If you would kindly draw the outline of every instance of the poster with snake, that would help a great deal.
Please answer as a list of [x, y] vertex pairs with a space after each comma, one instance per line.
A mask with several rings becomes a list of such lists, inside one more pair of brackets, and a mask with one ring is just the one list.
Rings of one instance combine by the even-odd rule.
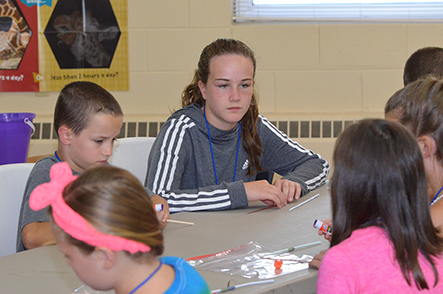
[[125, 91], [129, 89], [127, 2], [119, 0], [0, 0], [0, 92], [23, 91], [46, 92], [58, 92], [68, 83], [81, 80], [92, 81], [111, 91]]
[[39, 91], [39, 84], [35, 83], [33, 73], [38, 71], [38, 37], [37, 30], [38, 26], [37, 19], [37, 11], [36, 6], [27, 6], [15, 0], [0, 0], [0, 91], [4, 92], [27, 91]]

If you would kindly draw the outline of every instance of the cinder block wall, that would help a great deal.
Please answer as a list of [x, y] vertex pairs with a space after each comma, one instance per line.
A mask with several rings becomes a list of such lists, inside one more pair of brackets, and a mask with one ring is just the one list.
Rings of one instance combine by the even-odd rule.
[[[209, 1], [205, 0], [129, 0], [128, 4], [130, 68], [130, 91], [113, 93], [122, 105], [125, 115], [125, 126], [121, 136], [155, 135], [157, 129], [173, 110], [180, 108], [180, 94], [192, 77], [202, 48], [217, 38], [224, 37], [241, 39], [255, 51], [258, 61], [256, 88], [259, 95], [261, 113], [306, 146], [322, 154], [326, 159], [330, 160], [334, 138], [349, 121], [366, 117], [382, 117], [385, 102], [394, 92], [402, 87], [402, 73], [404, 64], [408, 56], [417, 49], [426, 46], [443, 46], [443, 24], [401, 24], [397, 23], [345, 24], [263, 24], [259, 23], [239, 24], [231, 22], [230, 0]], [[40, 135], [31, 141], [30, 156], [53, 152], [56, 142], [52, 139], [51, 120], [57, 93], [0, 93], [1, 112], [18, 112], [31, 111], [37, 113], [36, 121], [41, 126]]]

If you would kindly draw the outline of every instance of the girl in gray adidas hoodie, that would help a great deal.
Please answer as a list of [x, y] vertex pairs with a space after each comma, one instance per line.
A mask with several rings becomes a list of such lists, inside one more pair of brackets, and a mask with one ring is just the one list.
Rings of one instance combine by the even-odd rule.
[[[221, 210], [238, 208], [247, 206], [249, 201], [260, 200], [270, 205], [281, 207], [325, 183], [329, 172], [329, 165], [321, 156], [306, 149], [280, 131], [258, 112], [257, 102], [253, 89], [256, 64], [254, 55], [250, 48], [240, 41], [229, 39], [218, 39], [204, 48], [193, 81], [184, 91], [182, 97], [183, 108], [173, 113], [162, 128], [151, 150], [148, 162], [148, 172], [145, 185], [156, 194], [165, 198], [169, 205], [170, 212], [206, 210]], [[258, 172], [264, 170], [272, 171], [284, 176], [272, 184], [265, 180], [255, 181]]]

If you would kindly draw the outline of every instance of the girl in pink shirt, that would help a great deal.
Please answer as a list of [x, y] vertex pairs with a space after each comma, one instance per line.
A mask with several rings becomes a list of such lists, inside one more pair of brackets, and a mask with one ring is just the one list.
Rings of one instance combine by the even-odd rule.
[[419, 146], [411, 133], [398, 123], [377, 119], [366, 119], [349, 126], [337, 139], [333, 157], [335, 165], [331, 183], [332, 214], [334, 224], [330, 248], [324, 257], [318, 274], [317, 293], [443, 293], [443, 282], [439, 277], [443, 272], [443, 239], [437, 235], [438, 229], [433, 227], [429, 211], [426, 176]]

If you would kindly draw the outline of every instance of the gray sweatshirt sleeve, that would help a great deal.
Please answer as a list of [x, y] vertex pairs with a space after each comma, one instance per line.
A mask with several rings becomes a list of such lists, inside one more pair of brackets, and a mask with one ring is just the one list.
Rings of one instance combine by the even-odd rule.
[[212, 161], [198, 151], [195, 145], [200, 143], [197, 138], [192, 139], [188, 132], [196, 125], [185, 116], [179, 118], [168, 120], [161, 130], [152, 147], [148, 161], [148, 171], [145, 186], [156, 194], [164, 198], [168, 203], [170, 212], [209, 210], [225, 210], [248, 206], [245, 188], [242, 181], [232, 182], [222, 182], [215, 186], [208, 176], [212, 171]]
[[329, 163], [319, 155], [305, 148], [291, 139], [285, 134], [280, 131], [265, 118], [261, 114], [258, 125], [260, 137], [263, 145], [264, 156], [261, 161], [261, 165], [281, 175], [283, 179], [287, 179], [299, 183], [302, 189], [302, 195], [319, 187], [325, 183], [329, 173]]

